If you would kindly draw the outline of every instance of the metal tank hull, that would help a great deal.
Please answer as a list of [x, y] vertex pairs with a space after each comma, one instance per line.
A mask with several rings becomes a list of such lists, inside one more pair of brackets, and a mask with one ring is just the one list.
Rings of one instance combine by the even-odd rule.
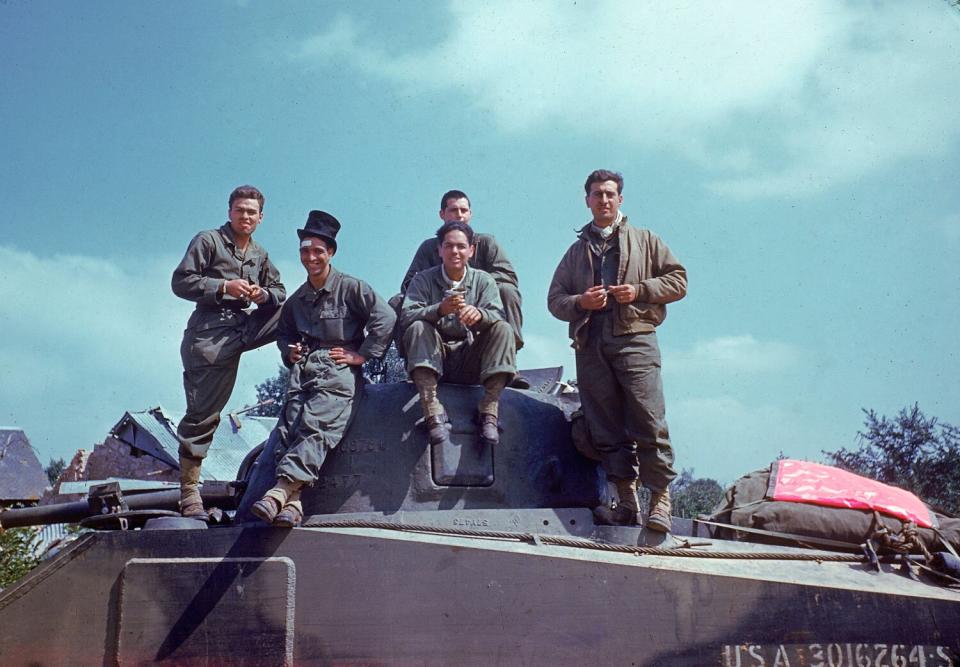
[[418, 414], [411, 386], [372, 387], [347, 438], [324, 466], [321, 481], [304, 494], [306, 526], [286, 531], [249, 521], [248, 507], [272, 482], [275, 440], [240, 470], [247, 487], [232, 526], [209, 526], [187, 519], [154, 519], [145, 529], [89, 532], [0, 596], [0, 665], [574, 665], [667, 665], [887, 667], [960, 665], [960, 592], [902, 576], [892, 564], [875, 573], [859, 562], [830, 562], [835, 554], [594, 525], [590, 507], [601, 501], [606, 483], [594, 464], [577, 454], [570, 441], [570, 402], [535, 392], [507, 391], [503, 400], [504, 440], [494, 453], [476, 448], [470, 417], [478, 388], [441, 387], [441, 397], [454, 418], [454, 444], [446, 451], [431, 447], [415, 424]]
[[[697, 559], [612, 553], [561, 546], [360, 528], [292, 529], [230, 527], [205, 530], [100, 532], [88, 535], [0, 598], [0, 665], [152, 664], [527, 665], [580, 664], [587, 660], [614, 665], [772, 665], [779, 651], [781, 664], [815, 664], [816, 646], [836, 664], [954, 665], [960, 630], [960, 595], [889, 572], [871, 574], [860, 565], [808, 562]], [[889, 662], [894, 646], [906, 662]]]

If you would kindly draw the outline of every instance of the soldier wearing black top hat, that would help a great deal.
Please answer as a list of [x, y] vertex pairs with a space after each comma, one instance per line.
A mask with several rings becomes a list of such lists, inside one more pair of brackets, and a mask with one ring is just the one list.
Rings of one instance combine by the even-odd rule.
[[298, 229], [301, 262], [307, 273], [307, 281], [284, 303], [277, 332], [277, 341], [283, 362], [291, 369], [287, 396], [278, 425], [281, 445], [278, 449], [277, 478], [275, 486], [253, 505], [252, 512], [265, 522], [287, 527], [298, 525], [303, 517], [299, 499], [302, 486], [315, 482], [327, 453], [339, 444], [359, 401], [363, 379], [360, 366], [369, 358], [383, 356], [389, 344], [395, 323], [395, 313], [367, 283], [336, 270], [330, 262], [337, 251], [336, 237], [341, 225], [334, 216], [322, 211], [311, 211], [304, 229]]

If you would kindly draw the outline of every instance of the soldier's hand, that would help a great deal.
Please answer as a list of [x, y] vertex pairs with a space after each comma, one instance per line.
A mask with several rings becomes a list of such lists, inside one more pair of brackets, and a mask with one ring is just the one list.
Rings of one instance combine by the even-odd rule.
[[618, 303], [631, 303], [637, 298], [637, 290], [636, 286], [629, 284], [610, 286], [609, 291], [610, 293]]
[[292, 345], [287, 345], [288, 352], [287, 353], [287, 359], [289, 359], [291, 364], [294, 364], [303, 359], [303, 354], [306, 350], [303, 349], [303, 343], [296, 343]]
[[335, 362], [339, 364], [344, 364], [354, 366], [362, 365], [366, 361], [365, 357], [351, 350], [339, 347], [335, 347], [330, 350], [330, 358]]
[[250, 294], [250, 299], [257, 304], [261, 305], [265, 303], [269, 300], [270, 296], [269, 292], [258, 285], [253, 285]]
[[234, 279], [225, 281], [224, 290], [226, 294], [236, 299], [250, 299], [253, 286], [244, 279]]
[[439, 312], [442, 317], [459, 311], [465, 304], [464, 296], [459, 293], [446, 296], [440, 303]]
[[482, 312], [475, 306], [469, 305], [461, 308], [458, 312], [458, 316], [461, 323], [468, 327], [470, 327], [478, 323], [482, 318]]
[[606, 306], [607, 300], [606, 287], [602, 286], [594, 286], [586, 290], [579, 298], [579, 306], [585, 310], [598, 310], [602, 309]]
[[301, 343], [297, 343], [292, 345], [288, 345], [288, 358], [291, 363], [294, 364], [300, 361], [303, 357], [303, 347]]

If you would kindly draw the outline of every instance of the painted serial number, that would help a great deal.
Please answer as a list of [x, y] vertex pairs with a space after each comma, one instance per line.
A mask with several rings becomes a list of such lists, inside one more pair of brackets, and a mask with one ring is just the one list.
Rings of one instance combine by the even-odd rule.
[[722, 667], [960, 667], [960, 659], [955, 651], [945, 646], [868, 643], [823, 643], [819, 644], [739, 645], [725, 645], [722, 650]]

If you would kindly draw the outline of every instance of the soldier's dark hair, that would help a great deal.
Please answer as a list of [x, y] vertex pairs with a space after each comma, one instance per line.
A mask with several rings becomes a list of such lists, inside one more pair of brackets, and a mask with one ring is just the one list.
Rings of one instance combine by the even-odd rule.
[[468, 196], [462, 191], [458, 190], [449, 190], [442, 196], [440, 210], [443, 211], [446, 207], [449, 200], [454, 199], [460, 199], [462, 198], [467, 200], [470, 206], [470, 200]]
[[234, 189], [230, 195], [228, 205], [231, 209], [234, 202], [239, 199], [254, 199], [258, 201], [260, 206], [260, 211], [262, 214], [264, 206], [265, 200], [263, 195], [256, 187], [249, 185], [243, 185]]
[[589, 196], [592, 184], [598, 182], [614, 181], [617, 185], [617, 190], [618, 194], [622, 194], [623, 190], [623, 176], [618, 172], [603, 169], [599, 169], [592, 172], [587, 178], [585, 185], [585, 193]]
[[460, 231], [464, 233], [470, 245], [474, 245], [474, 233], [469, 224], [459, 221], [451, 221], [445, 223], [437, 230], [436, 235], [438, 240], [438, 244], [442, 245], [446, 235], [453, 231]]

